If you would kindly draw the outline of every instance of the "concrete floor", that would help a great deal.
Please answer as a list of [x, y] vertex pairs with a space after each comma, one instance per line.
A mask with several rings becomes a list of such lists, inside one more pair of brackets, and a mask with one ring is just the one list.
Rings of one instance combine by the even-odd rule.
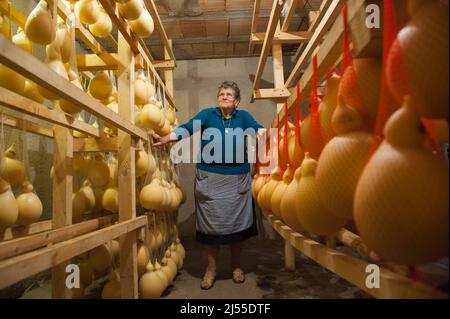
[[[308, 258], [296, 252], [296, 270], [292, 272], [285, 271], [283, 260], [284, 242], [278, 237], [272, 240], [266, 239], [260, 240], [256, 237], [248, 240], [244, 249], [242, 266], [246, 274], [246, 281], [241, 284], [234, 283], [231, 278], [230, 257], [228, 247], [222, 247], [219, 257], [217, 281], [210, 290], [201, 290], [200, 283], [206, 263], [206, 258], [201, 245], [196, 242], [193, 237], [182, 238], [187, 254], [184, 265], [173, 283], [164, 293], [162, 298], [189, 299], [207, 299], [211, 298], [222, 299], [236, 298], [241, 299], [268, 299], [289, 298], [293, 299], [302, 298], [308, 299], [325, 298], [371, 298], [367, 294], [326, 270]], [[21, 298], [51, 298], [51, 283], [48, 277], [33, 284], [33, 288], [26, 292]], [[87, 298], [99, 298], [105, 279], [98, 280], [89, 288]]]

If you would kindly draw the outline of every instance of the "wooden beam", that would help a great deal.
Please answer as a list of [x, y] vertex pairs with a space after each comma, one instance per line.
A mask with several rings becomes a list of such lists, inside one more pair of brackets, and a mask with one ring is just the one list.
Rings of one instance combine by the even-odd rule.
[[9, 1], [0, 1], [0, 14], [3, 16], [10, 16], [10, 18], [17, 26], [22, 28], [23, 29], [26, 22], [26, 17], [19, 11], [11, 5]]
[[253, 91], [259, 88], [259, 86], [264, 68], [266, 63], [269, 52], [272, 46], [272, 40], [280, 18], [280, 14], [284, 1], [283, 0], [279, 1], [274, 1], [265, 37], [262, 49], [261, 54], [257, 68], [253, 85]]
[[[287, 10], [287, 13], [284, 19], [281, 29], [282, 32], [287, 32], [288, 30], [289, 24], [291, 20], [295, 13], [296, 7], [297, 9], [298, 0], [290, 0], [289, 6]], [[301, 2], [303, 3], [304, 1], [302, 0]]]
[[[122, 222], [136, 218], [136, 194], [135, 171], [135, 149], [132, 142], [131, 136], [122, 130], [118, 130], [118, 179], [119, 201], [119, 221]], [[122, 66], [118, 71], [118, 111], [120, 116], [126, 120], [131, 121], [134, 117], [134, 81], [135, 77], [134, 62], [134, 58], [129, 48], [126, 44], [126, 39], [119, 33], [118, 38], [119, 49], [118, 56]], [[122, 298], [138, 298], [137, 247], [137, 234], [134, 232], [122, 234], [120, 241], [120, 272], [121, 294]]]
[[[171, 60], [160, 60], [162, 61], [155, 60], [157, 61], [153, 61], [153, 65], [155, 68], [156, 69], [169, 70], [173, 70], [175, 67], [175, 63]], [[173, 96], [173, 92], [174, 91], [170, 92]]]
[[[77, 57], [77, 65], [78, 71], [90, 71], [113, 70], [117, 70], [118, 68], [117, 54], [109, 54], [112, 58], [105, 62], [105, 59], [96, 54], [78, 54]], [[143, 64], [136, 61], [135, 69], [142, 69], [144, 68]]]
[[[54, 152], [53, 163], [55, 178], [52, 179], [53, 183], [52, 206], [53, 210], [52, 215], [52, 229], [60, 228], [72, 224], [72, 204], [73, 182], [73, 141], [72, 130], [61, 126], [55, 125], [54, 130]], [[68, 261], [54, 264], [52, 270], [52, 298], [71, 298], [71, 291], [65, 284], [66, 273], [65, 271]]]
[[43, 63], [35, 57], [13, 44], [2, 34], [0, 34], [0, 62], [12, 69], [21, 74], [45, 88], [52, 91], [73, 104], [80, 107], [96, 116], [137, 137], [147, 140], [148, 134], [143, 130], [135, 126], [129, 121], [122, 119], [118, 114], [107, 108], [97, 100], [87, 94], [71, 83], [54, 72], [49, 72], [49, 68]]
[[316, 48], [320, 43], [324, 37], [330, 27], [335, 21], [338, 16], [341, 12], [342, 7], [345, 1], [341, 0], [333, 0], [330, 6], [326, 12], [317, 29], [314, 33], [311, 39], [308, 43], [300, 58], [297, 62], [287, 80], [285, 86], [289, 88], [295, 86], [296, 81], [297, 81], [301, 71], [308, 61]]
[[4, 124], [10, 127], [20, 130], [24, 130], [30, 133], [33, 133], [42, 136], [46, 137], [53, 138], [53, 131], [51, 128], [45, 127], [23, 119], [17, 118], [13, 116], [4, 114], [0, 114], [0, 121]]
[[69, 240], [58, 243], [54, 245], [5, 260], [0, 262], [0, 289], [5, 288], [17, 282], [63, 262], [99, 246], [126, 233], [132, 232], [139, 228], [147, 226], [147, 216], [141, 216], [136, 218], [109, 226], [102, 229], [85, 234]]
[[262, 89], [258, 89], [254, 91], [253, 95], [253, 99], [256, 100], [260, 100], [267, 99], [274, 100], [274, 99], [282, 101], [288, 98], [291, 94], [287, 88], [283, 87], [281, 88]]
[[[314, 33], [310, 32], [302, 32], [304, 31], [296, 32], [281, 32], [283, 31], [274, 33], [273, 43], [276, 44], [280, 43], [281, 44], [294, 44], [304, 42], [308, 42]], [[265, 36], [265, 32], [257, 32], [251, 34], [251, 41], [255, 44], [262, 44], [264, 40]]]
[[[310, 23], [309, 24], [308, 31], [313, 32], [316, 30], [319, 24], [323, 18], [328, 9], [332, 2], [332, 0], [323, 0], [318, 11], [310, 11], [308, 17]], [[295, 54], [294, 60], [298, 60], [305, 46], [304, 44], [300, 44], [300, 45]]]
[[[256, 0], [254, 1], [252, 18], [251, 27], [251, 33], [250, 40], [253, 40], [252, 39], [252, 34], [257, 32], [257, 20], [259, 15], [260, 7], [260, 0]], [[253, 41], [250, 41], [248, 52], [249, 55], [253, 54], [254, 48], [254, 43], [251, 42]]]
[[74, 138], [74, 152], [116, 152], [118, 148], [118, 137], [107, 137], [105, 138], [100, 138], [96, 139], [92, 138]]
[[76, 224], [62, 227], [57, 229], [45, 231], [38, 234], [31, 235], [11, 240], [4, 242], [0, 242], [0, 260], [16, 255], [22, 254], [35, 249], [40, 248], [49, 244], [54, 244], [86, 233], [103, 227], [112, 224], [112, 216], [105, 216], [99, 218], [90, 220]]
[[[165, 69], [164, 72], [164, 78], [166, 87], [170, 94], [172, 95], [174, 94], [173, 81], [173, 71], [170, 69]], [[164, 52], [164, 59], [168, 59], [170, 58], [169, 49], [168, 51], [165, 47]], [[172, 49], [172, 42], [170, 39], [169, 42], [170, 49]]]
[[403, 298], [407, 299], [416, 298], [437, 298], [448, 299], [448, 293], [438, 290], [427, 284], [393, 272], [380, 266], [380, 284], [379, 288], [368, 288], [366, 285], [366, 279], [369, 273], [366, 270], [369, 263], [365, 261], [351, 256], [327, 247], [296, 232], [292, 231], [291, 232], [283, 231], [283, 227], [287, 227], [270, 212], [263, 210], [263, 214], [277, 232], [296, 249], [323, 267], [327, 269], [376, 298], [392, 298], [396, 299]]
[[105, 135], [97, 128], [84, 122], [78, 120], [71, 116], [56, 110], [50, 109], [43, 105], [25, 97], [17, 94], [4, 88], [0, 87], [0, 104], [11, 109], [42, 119], [52, 123], [76, 130], [94, 137], [100, 137]]
[[30, 235], [52, 229], [52, 220], [46, 220], [44, 221], [38, 222], [28, 225], [24, 225], [16, 226], [2, 230], [2, 233], [0, 233], [0, 241], [4, 240], [4, 241], [12, 239], [19, 237]]
[[160, 17], [158, 13], [155, 5], [153, 1], [154, 0], [145, 0], [144, 2], [154, 22], [155, 26], [158, 31], [163, 42], [165, 48], [167, 49], [170, 59], [174, 61], [174, 62], [176, 66], [176, 59], [174, 55], [173, 51], [166, 33], [164, 28]]

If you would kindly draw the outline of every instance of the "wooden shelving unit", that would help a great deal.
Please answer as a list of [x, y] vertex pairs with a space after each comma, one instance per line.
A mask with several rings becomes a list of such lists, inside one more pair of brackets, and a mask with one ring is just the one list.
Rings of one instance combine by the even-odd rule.
[[[0, 235], [0, 290], [46, 269], [52, 269], [52, 298], [71, 298], [71, 291], [65, 287], [65, 268], [71, 259], [113, 239], [120, 238], [120, 270], [122, 298], [138, 298], [137, 245], [137, 232], [148, 228], [148, 216], [136, 216], [135, 149], [139, 149], [149, 142], [148, 132], [134, 125], [134, 78], [136, 69], [148, 69], [162, 90], [166, 100], [174, 107], [172, 71], [176, 64], [171, 46], [152, 0], [146, 0], [145, 4], [166, 47], [166, 61], [154, 61], [143, 41], [135, 36], [130, 30], [127, 23], [117, 14], [112, 1], [99, 0], [118, 30], [117, 38], [110, 37], [109, 41], [114, 44], [117, 52], [109, 54], [83, 25], [76, 21], [74, 29], [78, 40], [85, 43], [92, 53], [76, 55], [82, 77], [92, 78], [90, 71], [105, 70], [115, 70], [118, 78], [118, 114], [114, 112], [49, 69], [43, 62], [15, 45], [0, 33], [0, 63], [8, 67], [100, 119], [109, 123], [118, 129], [117, 137], [109, 137], [102, 131], [71, 116], [45, 106], [4, 88], [0, 88], [0, 105], [46, 121], [54, 125], [52, 129], [38, 125], [30, 121], [2, 114], [2, 122], [8, 126], [53, 139], [54, 147], [53, 165], [58, 171], [57, 176], [63, 177], [53, 179], [53, 218], [26, 226], [19, 226], [1, 230]], [[117, 215], [105, 216], [72, 225], [72, 161], [74, 152], [117, 151], [119, 175], [119, 211]], [[9, 16], [11, 21], [19, 27], [24, 27], [26, 17], [12, 5], [8, 7], [7, 2], [0, 2], [0, 13]], [[69, 9], [62, 1], [52, 0], [49, 3], [64, 21], [71, 14]], [[87, 134], [88, 138], [73, 138], [72, 130]], [[164, 68], [165, 82], [159, 75], [156, 68]]]
[[[349, 245], [353, 242], [359, 242], [358, 246], [358, 250], [362, 256], [357, 258], [335, 249], [333, 241], [329, 241], [327, 245], [322, 244], [303, 235], [294, 231], [288, 226], [278, 219], [269, 211], [263, 211], [263, 215], [270, 223], [274, 229], [285, 241], [285, 264], [286, 268], [291, 270], [295, 269], [294, 249], [300, 252], [313, 260], [325, 268], [358, 287], [374, 297], [379, 298], [409, 299], [414, 298], [448, 298], [448, 294], [430, 285], [418, 280], [414, 280], [403, 274], [397, 273], [385, 266], [380, 265], [380, 281], [379, 288], [369, 288], [366, 284], [366, 280], [369, 274], [366, 270], [368, 265], [377, 263], [378, 262], [368, 260], [369, 255], [364, 258], [364, 251], [370, 253], [366, 247], [358, 241], [359, 237], [345, 229], [343, 229], [336, 235], [336, 239], [344, 244]], [[352, 237], [352, 241], [347, 239]]]
[[[319, 81], [325, 77], [331, 68], [341, 61], [344, 35], [344, 23], [341, 13], [343, 6], [347, 3], [348, 21], [352, 53], [353, 57], [380, 57], [382, 53], [382, 29], [366, 28], [366, 7], [371, 4], [375, 4], [382, 10], [384, 1], [372, 0], [323, 0], [319, 10], [310, 16], [311, 20], [308, 32], [303, 35], [304, 39], [296, 38], [300, 45], [295, 58], [296, 64], [284, 81], [283, 60], [281, 44], [289, 41], [285, 31], [296, 6], [296, 1], [290, 1], [282, 26], [280, 22], [280, 12], [286, 1], [274, 1], [267, 30], [264, 34], [256, 34], [253, 28], [258, 15], [260, 1], [256, 0], [254, 6], [252, 29], [249, 52], [253, 50], [255, 44], [259, 44], [264, 37], [263, 46], [253, 85], [253, 100], [268, 99], [277, 103], [277, 113], [280, 123], [295, 110], [296, 100], [295, 85], [299, 82], [301, 94], [300, 98], [303, 99], [311, 93], [313, 76], [311, 57], [317, 53], [317, 76]], [[376, 298], [448, 298], [448, 294], [436, 288], [435, 282], [432, 284], [426, 280], [412, 280], [404, 266], [383, 262], [363, 244], [360, 238], [346, 229], [342, 229], [324, 244], [320, 243], [294, 231], [268, 211], [263, 211], [264, 216], [285, 241], [285, 269], [295, 270], [295, 249], [334, 273]], [[275, 87], [271, 89], [260, 89], [259, 85], [270, 49], [272, 50], [274, 82]], [[380, 289], [367, 288], [365, 281], [368, 275], [365, 268], [372, 263], [380, 266]], [[336, 240], [347, 246], [354, 254], [350, 255], [336, 249]], [[438, 284], [446, 284], [448, 280], [448, 273], [437, 278]], [[284, 102], [287, 102], [288, 114], [284, 114]], [[277, 122], [276, 116], [271, 126], [276, 128]], [[356, 253], [359, 257], [353, 257]]]

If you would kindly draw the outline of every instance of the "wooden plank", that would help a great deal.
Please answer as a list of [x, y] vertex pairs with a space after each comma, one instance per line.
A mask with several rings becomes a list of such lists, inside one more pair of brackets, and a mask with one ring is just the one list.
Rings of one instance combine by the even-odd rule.
[[[284, 252], [285, 266], [285, 270], [290, 271], [295, 271], [296, 266], [295, 263], [295, 253], [294, 248], [289, 241], [286, 240], [285, 243]], [[291, 235], [292, 231], [289, 227], [283, 225], [280, 230], [283, 234], [283, 238], [285, 238]]]
[[9, 1], [0, 1], [0, 14], [3, 16], [9, 16], [12, 21], [19, 27], [23, 29], [26, 22], [26, 17], [19, 11], [13, 6], [11, 5]]
[[45, 127], [23, 119], [17, 118], [13, 116], [4, 114], [0, 114], [0, 120], [3, 124], [16, 129], [20, 130], [24, 130], [30, 133], [33, 133], [42, 136], [46, 137], [53, 138], [53, 131], [51, 128]]
[[115, 224], [96, 231], [91, 232], [66, 241], [61, 242], [44, 248], [2, 261], [0, 263], [0, 289], [5, 288], [17, 282], [63, 262], [88, 251], [122, 235], [131, 232], [147, 225], [147, 216], [141, 216], [136, 218]]
[[[123, 222], [129, 220], [136, 218], [136, 199], [135, 166], [135, 149], [130, 135], [126, 132], [122, 130], [118, 130], [118, 179], [119, 201], [119, 221]], [[134, 117], [134, 83], [135, 77], [134, 62], [134, 58], [129, 48], [126, 44], [126, 39], [119, 33], [118, 38], [119, 47], [118, 56], [122, 66], [118, 71], [118, 107], [119, 115], [126, 120], [131, 121]], [[120, 266], [121, 298], [138, 298], [137, 248], [137, 237], [135, 232], [123, 234], [120, 238]]]
[[[317, 28], [324, 16], [332, 2], [332, 0], [323, 0], [318, 11], [310, 11], [308, 17], [310, 22], [309, 24], [308, 31], [314, 32]], [[299, 59], [302, 52], [305, 46], [301, 43], [295, 54], [294, 59], [295, 61]]]
[[170, 46], [169, 41], [160, 17], [158, 13], [155, 5], [153, 1], [154, 0], [146, 0], [144, 1], [149, 12], [153, 19], [155, 26], [156, 30], [157, 29], [164, 44], [164, 46], [168, 51], [171, 60], [172, 60], [176, 63], [176, 59], [172, 49]]
[[[90, 71], [113, 70], [118, 70], [117, 54], [108, 54], [112, 59], [106, 58], [101, 58], [102, 55], [92, 54], [78, 54], [77, 57], [77, 65], [78, 71]], [[137, 60], [135, 68], [139, 69], [143, 69], [144, 67], [141, 62], [139, 64]]]
[[[169, 70], [173, 70], [175, 67], [175, 63], [171, 60], [157, 60], [153, 62], [153, 65], [155, 69]], [[171, 93], [172, 95], [174, 94], [172, 93]], [[170, 93], [170, 90], [169, 91]]]
[[333, 0], [331, 4], [313, 35], [311, 39], [308, 43], [306, 47], [301, 56], [294, 67], [285, 84], [286, 87], [293, 87], [295, 84], [299, 76], [302, 69], [306, 64], [310, 58], [316, 48], [320, 43], [330, 27], [335, 21], [338, 16], [341, 12], [341, 9], [344, 3], [344, 0]]
[[[173, 85], [174, 85], [173, 75], [173, 71], [170, 69], [164, 69], [164, 78], [166, 87], [170, 94], [173, 95], [174, 93], [174, 89]], [[169, 59], [170, 57], [169, 51], [165, 48], [164, 51], [164, 57], [165, 59]], [[172, 49], [172, 40], [169, 40], [169, 44]]]
[[448, 299], [448, 293], [438, 290], [422, 282], [400, 275], [380, 266], [380, 284], [379, 288], [368, 288], [366, 285], [366, 279], [369, 274], [366, 270], [369, 263], [364, 261], [327, 247], [296, 232], [289, 233], [282, 231], [283, 225], [280, 220], [275, 219], [271, 213], [263, 210], [263, 214], [277, 232], [296, 249], [322, 266], [371, 295], [377, 298], [393, 298], [397, 299], [402, 298], [408, 299], [415, 298], [437, 298]]
[[[283, 32], [287, 32], [292, 18], [294, 16], [296, 8], [297, 8], [298, 0], [290, 0], [289, 6], [282, 25], [281, 30]], [[301, 0], [301, 3], [304, 3], [304, 0]]]
[[62, 227], [57, 229], [45, 231], [40, 233], [19, 238], [3, 242], [0, 242], [0, 260], [6, 258], [24, 253], [34, 249], [40, 248], [51, 243], [54, 244], [86, 233], [111, 224], [112, 220], [112, 216], [105, 216], [99, 218], [90, 220], [76, 224]]
[[289, 91], [287, 88], [281, 87], [283, 88], [263, 89], [259, 89], [255, 90], [253, 94], [253, 98], [254, 100], [273, 99], [280, 100], [284, 100], [289, 97], [291, 93]]
[[253, 91], [259, 88], [259, 86], [269, 52], [272, 46], [272, 42], [274, 34], [278, 24], [282, 7], [283, 1], [274, 1], [270, 17], [268, 26], [265, 37], [261, 54], [255, 75], [253, 86]]
[[94, 137], [100, 137], [104, 135], [100, 130], [84, 122], [78, 120], [71, 116], [58, 111], [47, 108], [46, 106], [29, 99], [23, 96], [17, 94], [4, 88], [0, 87], [0, 105], [16, 110], [21, 112], [47, 121], [56, 124], [79, 131]]
[[[253, 11], [251, 23], [251, 34], [255, 33], [258, 31], [257, 28], [257, 24], [260, 8], [260, 4], [261, 4], [260, 0], [255, 0], [253, 6]], [[251, 40], [250, 42], [248, 52], [249, 55], [253, 54], [254, 48], [254, 44]]]
[[17, 226], [5, 229], [0, 235], [0, 241], [4, 241], [9, 240], [20, 237], [34, 234], [52, 229], [52, 220], [44, 220], [46, 221], [37, 222], [29, 225], [25, 225]]
[[[55, 178], [52, 179], [53, 183], [52, 206], [53, 210], [52, 215], [52, 229], [60, 228], [72, 224], [72, 212], [73, 172], [73, 141], [72, 130], [64, 127], [55, 125], [54, 130], [54, 151], [53, 166], [55, 170]], [[71, 290], [66, 287], [65, 282], [66, 274], [65, 270], [69, 260], [63, 262], [54, 264], [52, 270], [52, 298], [71, 298]]]
[[103, 120], [111, 123], [118, 128], [122, 129], [135, 136], [147, 140], [147, 133], [140, 128], [136, 127], [129, 121], [122, 119], [118, 114], [107, 108], [97, 100], [87, 94], [71, 83], [54, 72], [49, 72], [49, 68], [43, 63], [35, 57], [13, 44], [2, 34], [0, 34], [0, 62], [45, 88], [50, 90], [71, 103], [82, 108]]
[[74, 138], [74, 152], [116, 152], [118, 149], [118, 137], [106, 137], [104, 138], [95, 139], [93, 138]]
[[[299, 31], [301, 32], [276, 32], [273, 39], [273, 44], [294, 44], [302, 42], [308, 42], [314, 33], [311, 32]], [[251, 34], [251, 41], [255, 44], [262, 44], [264, 40], [265, 36], [265, 32], [257, 32]]]

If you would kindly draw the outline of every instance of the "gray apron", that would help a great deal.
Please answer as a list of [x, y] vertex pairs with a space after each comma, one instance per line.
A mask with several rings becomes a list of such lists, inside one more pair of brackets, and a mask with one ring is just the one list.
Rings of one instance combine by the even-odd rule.
[[251, 191], [251, 172], [237, 175], [226, 175], [200, 170], [196, 168], [194, 189], [196, 212], [196, 230], [204, 234], [213, 235], [227, 235], [242, 231], [249, 228], [253, 225], [253, 215]]

